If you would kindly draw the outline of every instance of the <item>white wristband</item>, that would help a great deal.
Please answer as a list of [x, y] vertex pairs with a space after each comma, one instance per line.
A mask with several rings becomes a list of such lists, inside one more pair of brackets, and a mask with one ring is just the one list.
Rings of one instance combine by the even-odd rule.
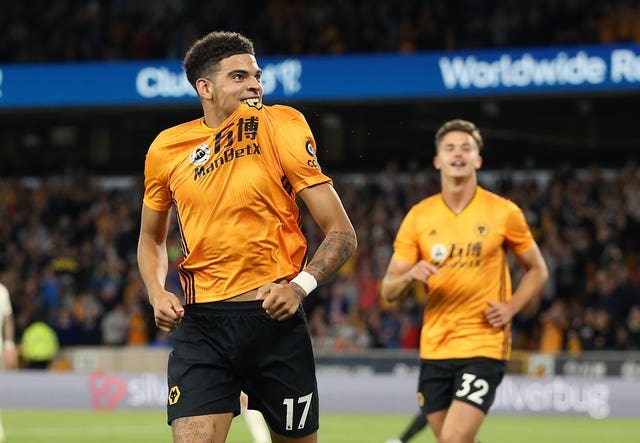
[[317, 287], [318, 283], [315, 277], [309, 273], [305, 271], [301, 271], [298, 275], [291, 280], [290, 283], [294, 283], [299, 286], [304, 290], [307, 295], [313, 291]]
[[5, 340], [4, 343], [4, 348], [8, 350], [12, 350], [15, 349], [15, 342], [11, 340]]

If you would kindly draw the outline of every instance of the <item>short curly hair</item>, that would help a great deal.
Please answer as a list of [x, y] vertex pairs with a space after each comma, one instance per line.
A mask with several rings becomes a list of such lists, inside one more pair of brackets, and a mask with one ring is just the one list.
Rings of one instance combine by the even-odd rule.
[[185, 72], [188, 80], [194, 88], [196, 80], [209, 74], [215, 69], [217, 64], [223, 59], [238, 54], [248, 54], [255, 55], [253, 42], [248, 38], [237, 32], [219, 31], [214, 31], [197, 40], [187, 51], [184, 59], [183, 66]]
[[446, 122], [438, 129], [435, 135], [435, 147], [437, 152], [439, 144], [447, 133], [454, 131], [460, 131], [469, 134], [475, 140], [479, 150], [482, 150], [483, 146], [483, 139], [477, 126], [473, 123], [469, 121], [461, 119], [454, 119]]

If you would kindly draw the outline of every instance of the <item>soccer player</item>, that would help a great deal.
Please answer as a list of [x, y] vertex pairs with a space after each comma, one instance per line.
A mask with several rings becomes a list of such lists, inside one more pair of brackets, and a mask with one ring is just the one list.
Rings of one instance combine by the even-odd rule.
[[[0, 342], [2, 345], [0, 348], [0, 354], [3, 364], [6, 368], [16, 368], [18, 363], [18, 357], [15, 345], [14, 336], [15, 332], [12, 307], [9, 292], [5, 285], [0, 283]], [[1, 419], [0, 420], [0, 443], [4, 442], [6, 437]]]
[[253, 443], [271, 443], [269, 431], [264, 419], [264, 418], [260, 412], [252, 409], [248, 409], [248, 396], [243, 392], [240, 397], [241, 407], [241, 414], [244, 418], [248, 429], [253, 439]]
[[[240, 390], [248, 394], [249, 408], [261, 411], [270, 428], [273, 443], [289, 442], [316, 443], [319, 417], [317, 384], [312, 346], [301, 301], [320, 283], [334, 275], [356, 249], [356, 234], [330, 179], [320, 169], [314, 137], [303, 115], [292, 107], [262, 104], [261, 70], [255, 58], [253, 42], [236, 32], [213, 32], [196, 41], [187, 52], [183, 65], [188, 79], [198, 93], [204, 117], [161, 131], [149, 148], [145, 163], [145, 185], [138, 250], [138, 262], [159, 329], [172, 333], [173, 348], [168, 361], [168, 418], [175, 442], [224, 442], [233, 416], [240, 413]], [[168, 265], [166, 244], [171, 208], [175, 208], [184, 257], [178, 268], [184, 295], [184, 306], [176, 295], [164, 289]], [[325, 237], [309, 261], [296, 198], [301, 198]]]
[[399, 438], [389, 440], [385, 443], [408, 443], [413, 437], [419, 433], [428, 426], [427, 417], [421, 412], [419, 412], [413, 417], [411, 422], [407, 428]]
[[[547, 267], [521, 210], [516, 204], [478, 186], [477, 171], [482, 165], [481, 150], [484, 142], [478, 129], [472, 122], [456, 119], [445, 123], [436, 131], [434, 166], [440, 172], [441, 192], [425, 199], [412, 207], [402, 222], [393, 244], [394, 251], [382, 283], [381, 294], [389, 302], [405, 295], [415, 280], [424, 284], [427, 292], [420, 345], [421, 366], [418, 385], [419, 404], [439, 442], [456, 443], [472, 443], [495, 397], [496, 390], [503, 377], [511, 348], [510, 320], [527, 302], [541, 291], [548, 277]], [[525, 272], [513, 294], [507, 258], [507, 250], [513, 253]]]

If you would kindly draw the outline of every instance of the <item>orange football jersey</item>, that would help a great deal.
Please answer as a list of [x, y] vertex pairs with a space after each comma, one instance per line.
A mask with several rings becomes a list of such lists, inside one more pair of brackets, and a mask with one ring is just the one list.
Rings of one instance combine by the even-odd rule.
[[299, 210], [295, 202], [296, 193], [304, 188], [332, 181], [322, 173], [315, 154], [315, 141], [308, 125], [302, 114], [290, 107], [243, 104], [216, 129], [207, 128], [202, 118], [167, 129], [159, 134], [149, 148], [145, 163], [145, 182], [144, 205], [158, 211], [167, 211], [175, 204], [184, 258], [178, 268], [187, 304], [224, 300], [256, 288], [266, 283], [294, 276], [302, 267], [306, 258], [306, 241], [301, 231]]
[[465, 209], [456, 215], [445, 204], [441, 193], [424, 199], [410, 210], [402, 223], [394, 243], [394, 259], [412, 263], [422, 260], [430, 261], [439, 267], [440, 274], [429, 276], [420, 344], [420, 358], [435, 359], [485, 357], [504, 360], [509, 358], [511, 347], [510, 327], [494, 328], [487, 321], [484, 313], [488, 306], [487, 301], [509, 302], [512, 290], [507, 258], [507, 248], [517, 254], [527, 252], [535, 243], [521, 210], [512, 202], [477, 186], [474, 197]]

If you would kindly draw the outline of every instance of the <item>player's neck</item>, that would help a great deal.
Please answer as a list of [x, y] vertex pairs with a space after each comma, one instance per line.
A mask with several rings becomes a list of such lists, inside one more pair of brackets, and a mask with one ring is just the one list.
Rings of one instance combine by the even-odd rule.
[[208, 103], [203, 103], [204, 118], [204, 122], [207, 127], [211, 129], [216, 129], [220, 127], [227, 119], [230, 116], [220, 109]]
[[224, 120], [221, 119], [214, 114], [207, 113], [205, 112], [204, 120], [204, 124], [209, 128], [214, 130], [218, 128]]
[[473, 198], [475, 194], [477, 186], [477, 180], [473, 177], [467, 177], [463, 179], [455, 178], [451, 178], [442, 181], [442, 189], [441, 194], [446, 205], [456, 214], [460, 213], [470, 202]]

